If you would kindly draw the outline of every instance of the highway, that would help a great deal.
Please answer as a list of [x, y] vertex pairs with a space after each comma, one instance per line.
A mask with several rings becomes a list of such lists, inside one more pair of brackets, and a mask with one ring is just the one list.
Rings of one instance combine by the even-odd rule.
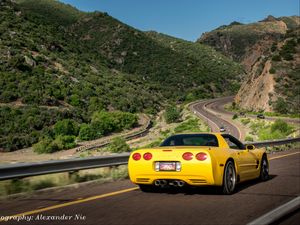
[[[6, 200], [1, 200], [0, 211], [0, 216], [25, 215], [30, 222], [23, 221], [19, 222], [12, 220], [2, 223], [6, 224], [113, 224], [118, 225], [137, 224], [165, 225], [198, 224], [246, 224], [276, 207], [281, 205], [298, 196], [300, 188], [300, 180], [299, 173], [300, 169], [299, 156], [299, 150], [290, 150], [290, 151], [269, 155], [271, 179], [265, 182], [252, 181], [240, 184], [235, 194], [229, 196], [221, 195], [213, 188], [194, 188], [178, 190], [170, 189], [157, 193], [143, 193], [127, 180], [110, 183], [84, 185], [77, 189], [65, 189], [46, 192], [21, 198]], [[296, 224], [300, 212], [289, 216], [288, 224]], [[54, 218], [60, 215], [60, 220]]]
[[[220, 115], [226, 115], [231, 117], [236, 113], [234, 112], [226, 111], [224, 108], [225, 105], [234, 101], [234, 96], [229, 96], [227, 97], [223, 97], [210, 100], [207, 101], [206, 108], [215, 114]], [[278, 119], [281, 119], [289, 123], [295, 124], [299, 124], [300, 123], [300, 119], [296, 118], [280, 117], [275, 117], [265, 116], [265, 120], [274, 121]], [[257, 117], [257, 115], [250, 114], [246, 113], [245, 116], [256, 119]]]
[[[237, 225], [246, 224], [254, 220], [277, 207], [299, 196], [300, 192], [300, 148], [269, 155], [270, 163], [270, 173], [271, 179], [265, 182], [254, 181], [238, 184], [236, 193], [228, 196], [220, 194], [216, 188], [195, 188], [167, 189], [154, 193], [146, 193], [142, 192], [128, 180], [123, 180], [101, 184], [94, 182], [82, 185], [78, 188], [67, 188], [44, 191], [13, 199], [2, 199], [0, 206], [0, 219], [5, 220], [6, 216], [14, 216], [22, 221], [18, 222], [12, 218], [7, 221], [0, 221], [0, 224], [78, 224], [145, 225], [171, 225], [228, 224]], [[231, 98], [226, 98], [202, 101], [190, 105], [191, 110], [206, 121], [213, 131], [219, 131], [220, 126], [226, 127], [227, 132], [239, 138], [242, 136], [239, 128], [224, 117], [227, 112], [221, 107]], [[300, 208], [275, 224], [287, 225], [297, 224], [300, 217]]]
[[[200, 101], [190, 105], [190, 109], [197, 115], [205, 121], [207, 122], [213, 132], [220, 132], [220, 127], [224, 127], [226, 129], [226, 133], [232, 134], [234, 136], [243, 141], [246, 135], [246, 133], [242, 126], [236, 122], [232, 120], [232, 116], [236, 113], [224, 110], [224, 107], [227, 104], [233, 102], [235, 96], [229, 96], [227, 97], [222, 97], [208, 100]], [[280, 118], [281, 119], [289, 123], [299, 125], [300, 123], [300, 119], [295, 118], [275, 117], [271, 117], [265, 116], [265, 120], [274, 121]], [[256, 119], [257, 115], [247, 114], [244, 116]]]
[[228, 133], [240, 139], [242, 138], [242, 132], [240, 128], [234, 124], [230, 120], [229, 118], [226, 119], [220, 115], [223, 114], [225, 115], [228, 114], [222, 107], [220, 107], [221, 109], [217, 108], [221, 112], [217, 111], [219, 112], [213, 111], [216, 110], [216, 106], [224, 106], [228, 102], [232, 101], [232, 97], [227, 97], [225, 98], [221, 98], [201, 101], [191, 105], [190, 108], [197, 115], [207, 122], [213, 132], [220, 132], [220, 127], [224, 127], [226, 129], [226, 133]]

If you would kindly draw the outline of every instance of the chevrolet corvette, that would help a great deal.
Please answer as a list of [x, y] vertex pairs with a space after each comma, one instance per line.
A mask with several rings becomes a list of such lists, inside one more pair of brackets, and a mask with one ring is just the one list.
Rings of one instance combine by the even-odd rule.
[[258, 178], [263, 181], [269, 179], [269, 163], [265, 149], [256, 148], [252, 145], [245, 145], [237, 139], [229, 134], [219, 133], [195, 133], [193, 134], [178, 134], [168, 137], [158, 148], [151, 148], [139, 149], [131, 153], [128, 164], [129, 177], [133, 183], [139, 185], [140, 189], [146, 192], [151, 191], [156, 188], [162, 188], [170, 186], [178, 187], [189, 186], [219, 186], [224, 194], [230, 194], [234, 193], [237, 183], [252, 179]]

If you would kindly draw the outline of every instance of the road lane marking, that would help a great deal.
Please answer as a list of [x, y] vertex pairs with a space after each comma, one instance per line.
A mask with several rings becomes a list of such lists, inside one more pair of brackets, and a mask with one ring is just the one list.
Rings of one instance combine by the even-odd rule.
[[[25, 216], [39, 213], [51, 210], [69, 206], [72, 205], [86, 202], [94, 200], [112, 196], [122, 194], [128, 192], [133, 191], [138, 189], [138, 187], [133, 187], [135, 188], [131, 188], [113, 192], [95, 196], [90, 197], [81, 199], [80, 198], [74, 201], [69, 202], [51, 206], [22, 213], [20, 213], [15, 215], [7, 216], [8, 217], [14, 217]], [[300, 152], [293, 152], [295, 153], [291, 153], [275, 157], [270, 158], [269, 160], [277, 159], [293, 155], [298, 154], [300, 153]], [[0, 218], [0, 222], [4, 222], [6, 220], [1, 220]]]
[[300, 152], [300, 151], [298, 152], [296, 152], [283, 155], [275, 157], [270, 158], [269, 160], [271, 160], [285, 157], [292, 155], [299, 154]]
[[[82, 199], [69, 202], [51, 206], [43, 208], [30, 211], [10, 216], [2, 216], [5, 217], [19, 217], [24, 215], [25, 216], [39, 213], [47, 211], [54, 209], [56, 209], [72, 205], [90, 201], [98, 199], [104, 198], [121, 194], [128, 192], [130, 192], [138, 189], [138, 187], [133, 187], [135, 188], [131, 188], [113, 192], [108, 193], [100, 195], [90, 197]], [[1, 219], [3, 220], [0, 219], [0, 222], [4, 222], [5, 220]]]

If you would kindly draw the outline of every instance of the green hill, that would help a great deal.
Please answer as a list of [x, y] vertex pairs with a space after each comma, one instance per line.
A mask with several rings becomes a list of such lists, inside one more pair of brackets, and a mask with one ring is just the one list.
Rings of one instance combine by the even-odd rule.
[[[12, 150], [30, 146], [43, 137], [53, 136], [53, 126], [59, 121], [66, 119], [74, 120], [79, 125], [83, 123], [90, 123], [93, 113], [101, 110], [108, 111], [114, 111], [118, 110], [133, 113], [142, 112], [155, 113], [164, 105], [171, 102], [182, 101], [231, 93], [237, 88], [229, 88], [238, 85], [237, 79], [242, 72], [237, 65], [209, 48], [183, 41], [181, 50], [175, 51], [171, 47], [144, 33], [124, 24], [104, 13], [99, 12], [89, 13], [81, 12], [71, 6], [52, 0], [26, 0], [14, 2], [7, 0], [1, 0], [0, 5], [0, 113], [1, 117], [0, 140], [0, 149]], [[212, 62], [208, 58], [219, 65], [212, 69]], [[185, 45], [189, 46], [190, 53], [185, 49]]]

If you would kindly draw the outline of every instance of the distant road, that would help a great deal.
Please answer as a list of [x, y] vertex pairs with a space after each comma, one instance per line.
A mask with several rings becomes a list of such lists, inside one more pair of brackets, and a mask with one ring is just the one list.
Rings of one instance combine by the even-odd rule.
[[[207, 122], [213, 132], [220, 132], [220, 127], [224, 127], [226, 129], [226, 133], [228, 133], [234, 136], [239, 139], [243, 138], [242, 137], [242, 132], [239, 127], [238, 127], [232, 122], [227, 119], [221, 118], [220, 114], [226, 114], [228, 113], [224, 110], [220, 110], [216, 107], [221, 105], [223, 106], [229, 102], [232, 101], [232, 97], [224, 97], [226, 98], [221, 98], [209, 100], [200, 101], [200, 102], [192, 104], [190, 108], [196, 115], [200, 116], [203, 120]], [[215, 112], [216, 108], [218, 111]]]
[[[208, 108], [209, 108], [216, 112], [221, 114], [233, 116], [233, 115], [237, 113], [233, 112], [227, 111], [224, 109], [225, 104], [232, 103], [234, 99], [234, 96], [229, 96], [227, 97], [218, 98], [213, 100], [212, 100], [211, 104], [209, 104]], [[278, 117], [273, 117], [265, 116], [265, 120], [276, 121], [274, 120], [281, 119], [289, 123], [295, 124], [299, 124], [300, 123], [300, 119], [296, 118]], [[257, 117], [256, 115], [250, 114], [245, 114], [245, 116], [256, 119]]]
[[[221, 126], [225, 127], [227, 133], [229, 133], [238, 138], [242, 140], [245, 138], [245, 132], [242, 127], [233, 122], [232, 117], [235, 113], [233, 112], [227, 111], [223, 108], [227, 104], [233, 102], [235, 96], [227, 96], [229, 97], [224, 97], [208, 100], [200, 101], [191, 105], [190, 108], [196, 114], [202, 118], [203, 120], [207, 122], [213, 132], [219, 132]], [[274, 121], [278, 119], [281, 119], [289, 123], [294, 124], [300, 124], [300, 119], [293, 118], [277, 117], [270, 117], [266, 116], [264, 120]], [[256, 119], [257, 115], [247, 114], [244, 116]]]

